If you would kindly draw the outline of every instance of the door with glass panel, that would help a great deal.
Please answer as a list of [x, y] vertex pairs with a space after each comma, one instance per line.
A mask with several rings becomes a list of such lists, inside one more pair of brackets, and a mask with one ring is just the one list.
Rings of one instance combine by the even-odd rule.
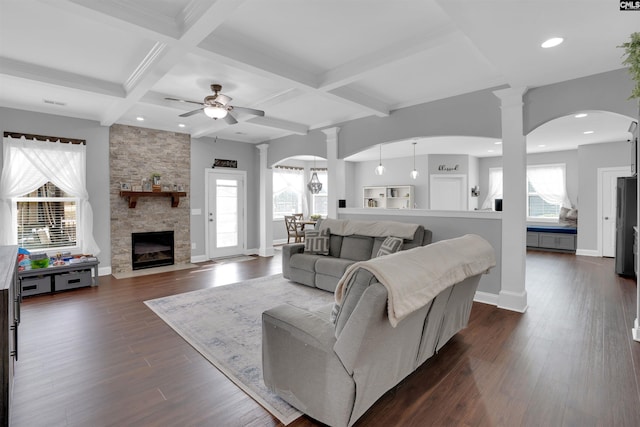
[[243, 254], [245, 247], [245, 220], [244, 216], [245, 206], [245, 171], [224, 171], [210, 170], [207, 174], [207, 198], [206, 217], [207, 239], [207, 254], [209, 259]]

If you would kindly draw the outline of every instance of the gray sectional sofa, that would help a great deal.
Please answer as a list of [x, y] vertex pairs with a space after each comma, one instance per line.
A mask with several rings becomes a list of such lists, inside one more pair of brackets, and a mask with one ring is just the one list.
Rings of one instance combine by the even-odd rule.
[[[330, 304], [311, 311], [285, 304], [265, 311], [262, 317], [262, 350], [263, 378], [267, 387], [293, 406], [316, 420], [333, 427], [351, 426], [386, 392], [419, 367], [468, 323], [474, 295], [482, 273], [495, 265], [494, 252], [489, 243], [474, 235], [481, 249], [472, 248], [464, 238], [451, 246], [447, 241], [399, 252], [352, 267], [340, 282], [336, 294], [339, 305]], [[391, 307], [398, 294], [392, 283], [405, 281], [407, 276], [413, 276], [417, 292], [404, 299], [411, 305], [418, 299], [421, 303], [407, 311], [397, 323], [392, 322]], [[384, 261], [388, 264], [380, 281], [373, 273]], [[434, 291], [424, 299], [415, 297], [427, 288]], [[407, 265], [418, 265], [414, 270]], [[401, 287], [403, 293], [409, 288]]]
[[338, 281], [350, 265], [358, 261], [368, 260], [375, 257], [386, 237], [391, 236], [403, 238], [402, 251], [431, 243], [432, 239], [432, 232], [421, 225], [403, 223], [391, 221], [367, 221], [326, 219], [315, 226], [319, 230], [328, 229], [330, 233], [328, 255], [321, 255], [306, 253], [304, 243], [290, 244], [283, 246], [282, 264], [283, 276], [295, 282], [322, 289], [327, 291], [334, 292]]

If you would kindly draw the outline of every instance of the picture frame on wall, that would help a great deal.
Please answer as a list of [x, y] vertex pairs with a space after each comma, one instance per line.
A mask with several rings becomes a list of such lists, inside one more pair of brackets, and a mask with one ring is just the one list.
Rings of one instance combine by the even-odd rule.
[[130, 191], [131, 189], [131, 187], [129, 183], [120, 183], [120, 190], [123, 191]]

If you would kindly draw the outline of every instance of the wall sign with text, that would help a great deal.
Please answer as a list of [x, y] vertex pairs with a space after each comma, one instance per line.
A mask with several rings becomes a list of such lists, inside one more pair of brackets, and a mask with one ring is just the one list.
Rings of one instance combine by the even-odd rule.
[[237, 168], [237, 160], [219, 159], [214, 159], [214, 163], [212, 167], [214, 168], [218, 167], [233, 168]]

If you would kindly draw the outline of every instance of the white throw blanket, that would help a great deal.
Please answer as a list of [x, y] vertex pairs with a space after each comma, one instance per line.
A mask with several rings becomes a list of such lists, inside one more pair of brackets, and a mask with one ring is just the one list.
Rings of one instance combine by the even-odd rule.
[[363, 268], [373, 273], [379, 282], [386, 287], [388, 294], [388, 317], [393, 328], [406, 316], [426, 305], [442, 291], [454, 284], [462, 281], [466, 278], [485, 272], [496, 265], [494, 248], [484, 239], [472, 233], [458, 238], [440, 241], [435, 243], [356, 263], [350, 266], [338, 283], [335, 293], [336, 303], [341, 304], [346, 286], [358, 268]]
[[368, 221], [354, 220], [356, 221], [333, 219], [328, 218], [321, 221], [319, 228], [320, 231], [329, 228], [331, 234], [343, 236], [358, 235], [372, 237], [385, 237], [392, 236], [412, 240], [419, 225], [414, 224], [391, 221]]

